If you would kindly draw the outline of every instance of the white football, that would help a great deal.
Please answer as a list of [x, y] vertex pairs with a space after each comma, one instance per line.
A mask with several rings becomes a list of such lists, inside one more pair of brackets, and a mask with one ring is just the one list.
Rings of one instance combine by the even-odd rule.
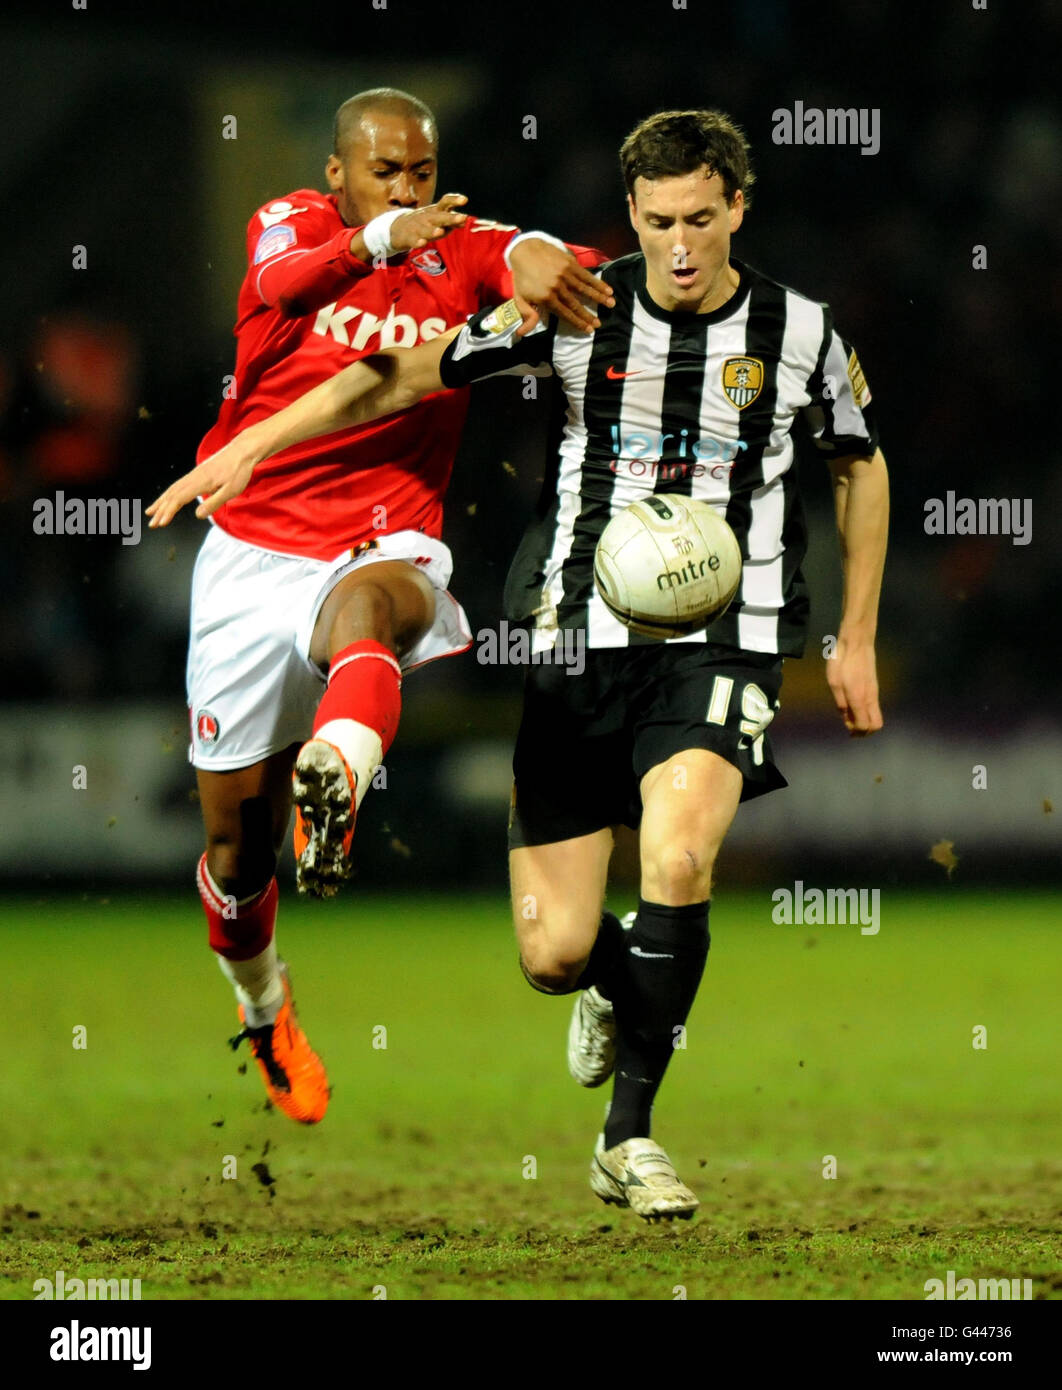
[[741, 579], [742, 559], [739, 544], [729, 524], [709, 503], [677, 494], [654, 494], [636, 501], [612, 518], [600, 536], [595, 552], [594, 577], [596, 588], [611, 613], [633, 632], [661, 639], [688, 635], [703, 628], [725, 611], [736, 593]]

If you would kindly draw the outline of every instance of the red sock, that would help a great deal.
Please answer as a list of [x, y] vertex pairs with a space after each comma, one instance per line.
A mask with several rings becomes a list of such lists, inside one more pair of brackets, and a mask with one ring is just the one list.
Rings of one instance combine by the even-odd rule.
[[328, 687], [316, 713], [313, 734], [337, 747], [356, 780], [355, 803], [358, 808], [396, 734], [401, 708], [401, 673], [398, 661], [382, 643], [369, 639], [353, 643], [336, 654], [330, 663]]
[[330, 664], [327, 688], [318, 708], [314, 723], [316, 735], [326, 723], [338, 719], [352, 720], [375, 731], [381, 742], [383, 755], [389, 749], [396, 733], [401, 709], [401, 673], [399, 663], [387, 647], [371, 638], [353, 643], [336, 653]]
[[209, 926], [209, 944], [216, 954], [230, 961], [246, 961], [258, 956], [268, 947], [273, 938], [278, 904], [278, 888], [275, 876], [263, 891], [251, 901], [236, 905], [231, 897], [227, 898], [220, 893], [209, 874], [205, 853], [200, 859], [197, 872], [197, 883]]

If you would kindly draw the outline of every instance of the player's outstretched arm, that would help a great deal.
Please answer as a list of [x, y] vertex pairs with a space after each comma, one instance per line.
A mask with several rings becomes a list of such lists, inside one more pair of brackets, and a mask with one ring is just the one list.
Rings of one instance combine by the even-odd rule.
[[[469, 218], [458, 206], [468, 201], [463, 194], [446, 194], [438, 203], [410, 211], [393, 211], [352, 232], [348, 229], [315, 247], [303, 247], [296, 243], [295, 249], [274, 259], [268, 256], [256, 274], [255, 283], [261, 301], [291, 319], [311, 313], [350, 290], [351, 283], [372, 273], [380, 255], [419, 249], [464, 224]], [[288, 224], [300, 239], [303, 227], [297, 221]], [[250, 248], [252, 267], [256, 264], [257, 248]], [[275, 235], [272, 226], [262, 236]], [[267, 206], [263, 215], [270, 217]]]
[[445, 348], [461, 329], [455, 328], [416, 348], [385, 350], [366, 357], [317, 386], [280, 411], [240, 432], [231, 442], [176, 481], [146, 508], [152, 528], [166, 526], [185, 505], [203, 496], [195, 516], [204, 519], [246, 488], [258, 463], [283, 449], [411, 407], [426, 395], [443, 388], [438, 368]]
[[[387, 213], [353, 234], [350, 245], [351, 253], [368, 264], [381, 249], [378, 239], [382, 237], [387, 243], [382, 249], [388, 255], [421, 249], [430, 243], [445, 237], [468, 220], [468, 214], [461, 210], [461, 205], [468, 202], [466, 195], [451, 193], [445, 195], [436, 203], [417, 209]], [[375, 228], [377, 240], [372, 238]]]
[[877, 615], [886, 553], [889, 510], [888, 473], [883, 455], [878, 449], [872, 457], [846, 457], [831, 461], [837, 523], [840, 540], [844, 580], [842, 612], [834, 657], [827, 662], [827, 680], [848, 732], [856, 737], [874, 733], [883, 726], [878, 694], [875, 653]]

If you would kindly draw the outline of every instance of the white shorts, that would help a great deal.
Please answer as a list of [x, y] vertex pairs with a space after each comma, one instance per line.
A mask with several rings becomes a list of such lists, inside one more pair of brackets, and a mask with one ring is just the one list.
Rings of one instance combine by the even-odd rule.
[[379, 536], [364, 553], [348, 550], [330, 562], [273, 553], [241, 541], [212, 524], [197, 557], [192, 583], [190, 641], [187, 669], [187, 694], [191, 725], [190, 762], [212, 772], [247, 767], [311, 736], [314, 716], [325, 688], [326, 673], [310, 660], [309, 650], [315, 623], [325, 599], [341, 578], [358, 568], [383, 560], [405, 560], [424, 572], [435, 590], [435, 622], [421, 640], [399, 662], [404, 673], [435, 659], [466, 651], [473, 642], [466, 615], [447, 589], [453, 562], [447, 545], [412, 530]]

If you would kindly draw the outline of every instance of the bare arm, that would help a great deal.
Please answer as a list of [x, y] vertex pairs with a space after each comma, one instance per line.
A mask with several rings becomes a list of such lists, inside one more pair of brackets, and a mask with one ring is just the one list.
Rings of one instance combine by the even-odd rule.
[[146, 509], [150, 528], [166, 526], [183, 506], [202, 495], [205, 500], [197, 507], [196, 516], [204, 519], [245, 489], [258, 463], [283, 449], [411, 407], [426, 395], [443, 388], [438, 368], [445, 348], [461, 329], [455, 328], [416, 348], [386, 350], [367, 356], [317, 386], [280, 411], [242, 431], [223, 448], [176, 481]]
[[827, 664], [827, 680], [848, 732], [857, 737], [878, 731], [884, 725], [879, 704], [874, 645], [887, 542], [889, 507], [888, 473], [884, 457], [879, 449], [872, 457], [849, 456], [831, 461], [837, 524], [840, 541], [844, 583], [841, 618], [835, 655]]

